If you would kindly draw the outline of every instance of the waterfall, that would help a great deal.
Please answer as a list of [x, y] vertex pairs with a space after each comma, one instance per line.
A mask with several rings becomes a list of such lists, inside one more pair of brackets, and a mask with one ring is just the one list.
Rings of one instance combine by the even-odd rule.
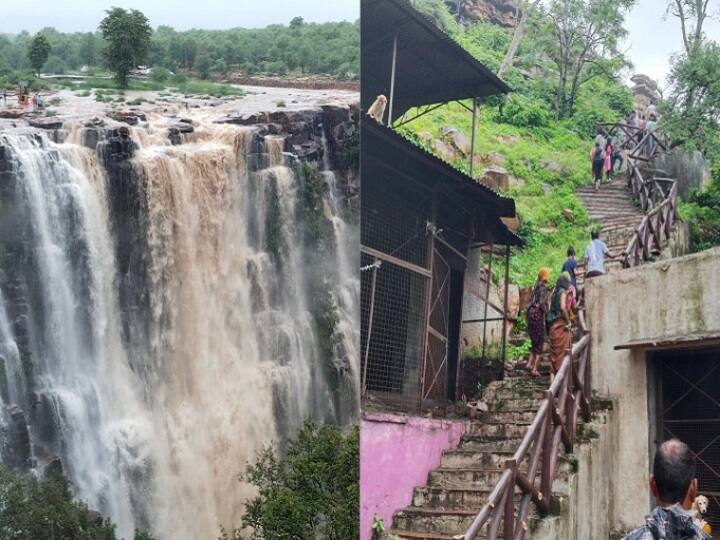
[[[311, 169], [284, 151], [284, 136], [264, 136], [257, 128], [216, 124], [197, 119], [194, 133], [183, 134], [183, 144], [169, 144], [163, 118], [125, 131], [133, 142], [125, 155], [118, 151], [117, 131], [67, 125], [58, 145], [38, 131], [19, 129], [0, 132], [1, 208], [14, 208], [0, 223], [0, 367], [2, 371], [0, 429], [20, 417], [29, 426], [30, 466], [38, 471], [57, 455], [77, 497], [116, 522], [120, 537], [131, 538], [134, 527], [145, 529], [162, 538], [210, 539], [218, 536], [219, 528], [238, 526], [244, 501], [255, 492], [236, 478], [259, 449], [270, 442], [281, 446], [307, 418], [349, 425], [356, 416], [359, 284], [356, 228], [343, 219], [338, 188], [327, 162], [319, 166], [325, 185], [320, 218], [329, 232], [321, 243], [308, 240], [307, 223], [317, 218], [306, 205]], [[336, 313], [332, 329], [318, 325], [318, 308]], [[11, 450], [0, 448], [4, 462]]]

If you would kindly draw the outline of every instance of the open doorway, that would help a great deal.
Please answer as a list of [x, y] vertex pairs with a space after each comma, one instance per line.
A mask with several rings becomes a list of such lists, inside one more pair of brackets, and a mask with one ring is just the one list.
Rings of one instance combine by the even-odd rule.
[[655, 380], [655, 410], [656, 430], [652, 439], [651, 454], [659, 443], [671, 438], [677, 438], [685, 442], [696, 456], [699, 492], [709, 498], [709, 506], [706, 521], [711, 524], [714, 537], [720, 538], [720, 346], [653, 352], [650, 357]]

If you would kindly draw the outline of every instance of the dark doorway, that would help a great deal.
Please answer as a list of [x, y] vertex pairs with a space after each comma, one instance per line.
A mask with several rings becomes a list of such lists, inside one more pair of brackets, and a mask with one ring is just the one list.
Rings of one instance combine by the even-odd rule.
[[720, 534], [720, 347], [652, 353], [656, 375], [657, 421], [656, 444], [674, 437], [687, 443], [696, 456], [699, 493], [709, 498], [708, 512], [705, 518], [712, 527], [715, 538]]

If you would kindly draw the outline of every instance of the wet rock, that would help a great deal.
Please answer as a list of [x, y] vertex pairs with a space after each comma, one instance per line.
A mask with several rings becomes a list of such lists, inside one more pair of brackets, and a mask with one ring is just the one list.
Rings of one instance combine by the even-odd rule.
[[22, 118], [25, 113], [24, 109], [2, 109], [0, 112], [0, 118], [5, 119], [17, 119]]
[[42, 473], [44, 477], [63, 475], [64, 473], [64, 469], [62, 464], [62, 460], [56, 456], [52, 456], [44, 462], [40, 467]]
[[9, 467], [22, 470], [30, 468], [31, 463], [31, 451], [29, 431], [27, 421], [24, 413], [21, 408], [16, 405], [11, 405], [8, 410], [9, 419], [6, 436], [4, 438], [6, 442], [3, 448], [3, 463]]
[[116, 121], [125, 123], [133, 126], [137, 125], [141, 121], [146, 121], [146, 116], [144, 112], [140, 110], [133, 110], [119, 111], [114, 111], [108, 114], [110, 117]]
[[42, 117], [38, 118], [33, 118], [28, 121], [29, 125], [36, 128], [48, 130], [58, 130], [62, 128], [64, 122], [56, 117]]

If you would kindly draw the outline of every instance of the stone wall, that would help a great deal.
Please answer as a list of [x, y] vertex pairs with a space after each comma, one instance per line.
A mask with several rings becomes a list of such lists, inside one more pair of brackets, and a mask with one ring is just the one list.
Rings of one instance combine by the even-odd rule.
[[387, 529], [391, 528], [393, 512], [411, 504], [414, 487], [424, 485], [427, 481], [429, 472], [440, 465], [443, 450], [456, 447], [466, 429], [467, 422], [385, 414], [373, 414], [365, 413], [361, 421], [360, 450], [360, 540], [371, 540], [373, 516], [382, 517]]
[[645, 352], [613, 349], [617, 345], [640, 339], [659, 339], [680, 335], [720, 332], [720, 280], [716, 274], [720, 264], [720, 247], [700, 253], [616, 272], [593, 279], [586, 286], [588, 317], [592, 338], [593, 392], [616, 399], [617, 444], [614, 448], [613, 465], [607, 469], [611, 492], [609, 509], [610, 523], [614, 530], [627, 530], [641, 523], [650, 506], [648, 486], [650, 466], [649, 449], [648, 383]]

